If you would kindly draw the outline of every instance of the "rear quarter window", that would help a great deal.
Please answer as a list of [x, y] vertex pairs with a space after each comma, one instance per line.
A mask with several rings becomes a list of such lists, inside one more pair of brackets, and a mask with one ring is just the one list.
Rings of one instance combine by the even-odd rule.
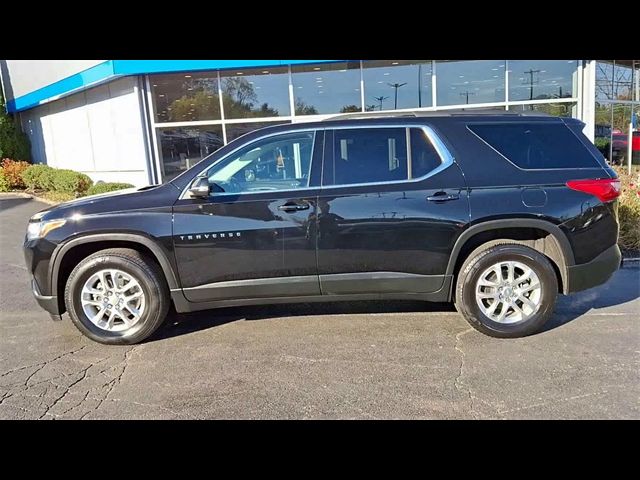
[[562, 123], [530, 123], [490, 124], [468, 124], [469, 129], [485, 142], [517, 166], [523, 169], [549, 169], [596, 168], [601, 166], [593, 155], [573, 132]]

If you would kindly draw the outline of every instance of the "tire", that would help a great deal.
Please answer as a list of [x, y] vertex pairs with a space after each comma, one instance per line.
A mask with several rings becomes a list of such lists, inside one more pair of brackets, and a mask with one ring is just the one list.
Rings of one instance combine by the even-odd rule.
[[[527, 246], [505, 242], [497, 245], [480, 247], [470, 254], [461, 267], [456, 284], [455, 303], [458, 310], [473, 328], [492, 337], [507, 338], [524, 337], [540, 331], [552, 315], [558, 291], [558, 282], [554, 268], [547, 257]], [[510, 284], [506, 279], [504, 284], [497, 277], [499, 271], [502, 278], [507, 277], [510, 265], [506, 263], [500, 265], [499, 270], [491, 270], [501, 262], [511, 262], [516, 280]], [[498, 300], [498, 287], [488, 286], [494, 282], [503, 286], [500, 295], [504, 292], [507, 303], [500, 304], [504, 300]], [[535, 282], [530, 279], [518, 284], [518, 280], [527, 278], [527, 276], [539, 280]], [[505, 317], [499, 322], [500, 314], [505, 307]], [[484, 293], [497, 296], [490, 298], [481, 298]], [[526, 267], [531, 269], [533, 274], [526, 274]], [[522, 297], [527, 297], [527, 306]], [[534, 288], [536, 282], [541, 288]], [[533, 290], [521, 294], [529, 288]], [[495, 307], [492, 302], [499, 302]], [[475, 293], [481, 290], [480, 296]], [[482, 285], [478, 284], [483, 279]]]
[[[148, 338], [158, 329], [165, 319], [169, 308], [169, 292], [162, 270], [155, 261], [132, 249], [115, 248], [99, 251], [89, 256], [80, 262], [71, 273], [67, 281], [65, 291], [65, 302], [67, 310], [75, 326], [86, 336], [99, 343], [124, 345], [138, 343]], [[126, 286], [123, 279], [134, 279], [138, 284], [126, 293], [134, 292], [140, 299], [131, 301], [138, 302], [136, 311], [141, 313], [136, 317], [130, 309], [122, 307], [121, 312], [132, 317], [131, 324], [125, 323], [123, 318], [115, 315], [111, 330], [93, 323], [87, 314], [85, 308], [94, 312], [101, 308], [97, 306], [83, 307], [83, 298], [93, 301], [99, 299], [107, 303], [107, 298], [117, 299], [116, 297], [98, 296], [83, 296], [83, 287], [94, 278], [102, 278], [99, 273], [107, 270], [116, 271], [115, 277]], [[113, 276], [108, 273], [106, 284], [113, 286]], [[109, 315], [113, 310], [107, 310], [102, 318], [110, 320]], [[102, 283], [98, 283], [96, 288], [102, 288]], [[96, 291], [92, 286], [92, 292]]]

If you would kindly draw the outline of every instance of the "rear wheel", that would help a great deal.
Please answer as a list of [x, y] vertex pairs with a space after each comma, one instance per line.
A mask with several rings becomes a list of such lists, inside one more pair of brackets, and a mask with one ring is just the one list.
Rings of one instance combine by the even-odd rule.
[[555, 272], [549, 260], [537, 251], [525, 246], [516, 244], [499, 244], [485, 249], [481, 248], [473, 252], [461, 267], [456, 286], [456, 307], [470, 324], [479, 331], [494, 337], [520, 337], [539, 332], [552, 315], [558, 291], [558, 285]]
[[67, 282], [65, 292], [66, 307], [74, 324], [84, 335], [98, 342], [108, 344], [135, 344], [147, 338], [163, 323], [169, 307], [168, 290], [161, 268], [152, 260], [132, 249], [110, 249], [97, 252], [81, 261], [71, 273]]

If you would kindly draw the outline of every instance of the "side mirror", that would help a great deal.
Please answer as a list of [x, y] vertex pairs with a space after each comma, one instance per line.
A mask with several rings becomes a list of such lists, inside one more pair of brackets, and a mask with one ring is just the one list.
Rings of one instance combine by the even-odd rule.
[[209, 197], [210, 193], [210, 187], [208, 178], [204, 177], [198, 177], [192, 184], [190, 188], [189, 187], [189, 192], [192, 198], [205, 198]]

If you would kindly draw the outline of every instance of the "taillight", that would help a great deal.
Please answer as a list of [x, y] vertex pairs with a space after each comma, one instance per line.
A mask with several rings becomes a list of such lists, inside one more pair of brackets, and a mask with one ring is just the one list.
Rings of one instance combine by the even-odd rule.
[[621, 194], [620, 180], [616, 178], [617, 179], [595, 179], [573, 180], [566, 182], [566, 185], [571, 189], [593, 195], [603, 202], [607, 202], [615, 199]]

